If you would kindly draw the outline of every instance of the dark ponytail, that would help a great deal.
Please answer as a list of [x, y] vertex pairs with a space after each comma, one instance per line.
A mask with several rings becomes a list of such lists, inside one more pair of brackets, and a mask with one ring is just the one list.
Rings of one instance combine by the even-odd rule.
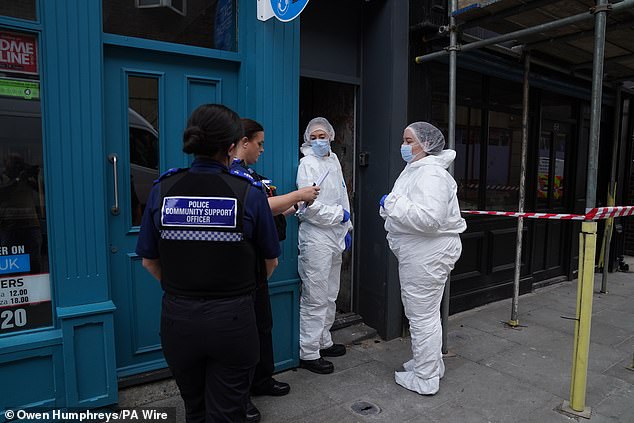
[[187, 126], [183, 134], [183, 151], [188, 154], [201, 155], [213, 157], [226, 155], [231, 145], [236, 144], [243, 135], [243, 128], [238, 114], [225, 106], [217, 104], [205, 104], [196, 108], [188, 119]]

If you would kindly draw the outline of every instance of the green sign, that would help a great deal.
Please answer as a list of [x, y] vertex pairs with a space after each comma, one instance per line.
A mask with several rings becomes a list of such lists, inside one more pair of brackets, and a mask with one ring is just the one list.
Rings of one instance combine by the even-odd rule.
[[16, 97], [29, 100], [32, 99], [40, 99], [40, 93], [39, 82], [34, 81], [30, 81], [7, 79], [0, 79], [0, 96]]

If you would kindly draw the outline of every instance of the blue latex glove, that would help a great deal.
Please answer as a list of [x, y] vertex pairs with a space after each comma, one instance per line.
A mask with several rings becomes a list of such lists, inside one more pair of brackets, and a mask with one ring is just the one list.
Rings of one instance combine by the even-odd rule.
[[382, 196], [380, 200], [379, 205], [384, 208], [384, 204], [385, 200], [388, 195], [386, 194]]
[[348, 222], [350, 219], [350, 215], [349, 211], [348, 211], [344, 209], [343, 211], [343, 215], [342, 224]]
[[345, 251], [350, 250], [350, 249], [352, 245], [352, 237], [350, 232], [347, 232], [347, 233], [344, 239], [345, 243]]

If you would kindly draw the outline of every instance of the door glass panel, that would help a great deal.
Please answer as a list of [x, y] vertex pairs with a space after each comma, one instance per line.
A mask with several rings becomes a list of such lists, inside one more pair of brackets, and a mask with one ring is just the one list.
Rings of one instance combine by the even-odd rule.
[[454, 170], [455, 178], [458, 185], [458, 195], [461, 209], [469, 210], [478, 208], [478, 200], [480, 171], [481, 109], [461, 106], [457, 108], [456, 131], [456, 151], [457, 155]]
[[4, 32], [0, 31], [0, 43], [6, 44], [8, 39], [12, 48], [21, 52], [9, 66], [3, 66], [0, 73], [0, 317], [0, 335], [8, 333], [52, 325], [52, 314], [47, 233], [47, 219], [42, 127], [42, 116], [40, 96], [40, 77], [36, 59], [38, 48], [37, 37], [33, 34], [17, 32]]
[[570, 125], [566, 124], [554, 124], [553, 132], [554, 168], [550, 172], [554, 172], [551, 193], [551, 207], [559, 207], [563, 206], [564, 194], [564, 181], [565, 155]]
[[[456, 106], [456, 123], [455, 142], [456, 158], [454, 164], [454, 177], [458, 186], [458, 197], [461, 210], [474, 210], [478, 208], [478, 202], [480, 171], [481, 109], [467, 106]], [[432, 119], [443, 133], [447, 135], [447, 104], [433, 103], [432, 108]]]
[[0, 15], [28, 20], [36, 20], [36, 0], [2, 0], [0, 3]]
[[537, 173], [537, 191], [536, 196], [538, 209], [544, 209], [548, 208], [548, 195], [550, 190], [549, 186], [550, 180], [550, 166], [551, 144], [552, 135], [550, 131], [542, 131], [539, 141], [537, 163], [538, 168]]
[[519, 185], [521, 162], [521, 116], [513, 113], [495, 112], [491, 111], [489, 115], [489, 125], [487, 151], [487, 177], [486, 206], [487, 210], [517, 210], [519, 197]]
[[131, 216], [132, 226], [140, 225], [143, 212], [146, 206], [148, 196], [154, 181], [159, 175], [159, 135], [158, 131], [159, 117], [158, 77], [130, 76], [128, 78], [128, 115], [130, 160]]
[[570, 124], [566, 123], [544, 120], [542, 126], [542, 132], [539, 145], [538, 162], [537, 205], [540, 209], [564, 207], [565, 182], [564, 178], [565, 170], [565, 157], [568, 139], [570, 136], [572, 128]]
[[[482, 75], [464, 69], [460, 69], [460, 76], [456, 82], [457, 86], [456, 99], [457, 103], [456, 112], [455, 141], [456, 158], [454, 164], [454, 177], [458, 185], [458, 197], [461, 209], [466, 210], [478, 209], [479, 204], [481, 142], [482, 108]], [[448, 69], [446, 65], [430, 64], [432, 97], [431, 106], [431, 123], [438, 127], [447, 139], [448, 133]]]
[[233, 51], [237, 51], [237, 0], [103, 0], [103, 24], [104, 32], [121, 35], [215, 49]]

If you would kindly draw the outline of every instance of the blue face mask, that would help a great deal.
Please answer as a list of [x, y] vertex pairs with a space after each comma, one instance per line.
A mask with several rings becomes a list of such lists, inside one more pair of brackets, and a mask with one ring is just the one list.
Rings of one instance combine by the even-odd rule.
[[330, 151], [330, 144], [328, 140], [313, 140], [311, 143], [312, 149], [315, 154], [320, 157], [323, 157], [327, 155]]
[[412, 146], [410, 145], [401, 145], [400, 149], [402, 158], [405, 162], [410, 163], [413, 159], [414, 157], [412, 151]]

